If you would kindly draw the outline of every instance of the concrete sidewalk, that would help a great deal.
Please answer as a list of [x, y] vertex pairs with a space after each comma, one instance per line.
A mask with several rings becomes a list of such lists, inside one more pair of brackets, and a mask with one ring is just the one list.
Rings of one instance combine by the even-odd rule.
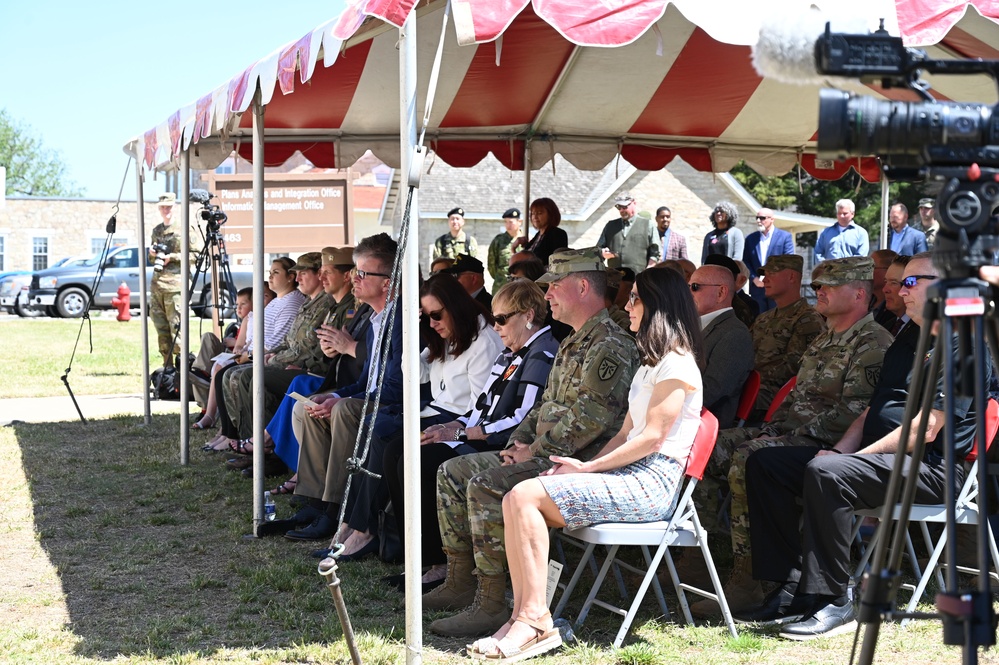
[[[22, 398], [11, 398], [0, 400], [0, 426], [6, 426], [16, 421], [33, 423], [70, 421], [79, 420], [79, 415], [68, 394], [56, 397]], [[76, 399], [86, 420], [103, 419], [120, 414], [133, 415], [140, 419], [143, 417], [143, 403], [141, 394], [125, 394], [121, 395], [77, 395]], [[151, 413], [156, 414], [168, 413], [179, 414], [182, 406], [179, 401], [151, 401]], [[192, 401], [189, 406], [189, 413], [197, 414], [201, 409]]]

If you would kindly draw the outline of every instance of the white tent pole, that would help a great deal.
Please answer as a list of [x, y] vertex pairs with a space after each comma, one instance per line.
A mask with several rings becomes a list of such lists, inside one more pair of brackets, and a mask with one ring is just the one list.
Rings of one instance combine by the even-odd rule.
[[148, 293], [147, 266], [147, 250], [145, 230], [143, 173], [141, 157], [136, 149], [135, 161], [136, 175], [137, 225], [139, 253], [139, 274], [140, 308], [142, 351], [142, 385], [144, 424], [148, 426], [151, 422], [150, 383], [148, 329], [148, 311], [146, 294]]
[[523, 236], [527, 241], [530, 236], [530, 217], [532, 162], [531, 161], [531, 139], [525, 140], [524, 157], [524, 205], [522, 218], [523, 230]]
[[264, 464], [263, 444], [265, 423], [263, 406], [265, 402], [264, 373], [264, 305], [263, 301], [264, 251], [264, 109], [261, 103], [261, 93], [257, 89], [253, 104], [252, 182], [253, 193], [253, 307], [256, 314], [254, 319], [253, 380], [252, 386], [253, 396], [253, 455], [253, 522], [255, 535], [263, 522]]
[[[419, 665], [422, 661], [422, 611], [421, 510], [419, 423], [419, 388], [416, 380], [403, 381], [403, 405], [405, 521], [404, 527], [405, 541], [406, 641], [406, 665]], [[400, 140], [402, 175], [401, 182], [407, 185], [410, 166], [413, 161], [417, 134], [417, 52], [416, 11], [411, 11], [400, 32], [399, 52], [400, 82]], [[418, 288], [419, 226], [419, 189], [414, 189], [412, 197], [406, 254], [403, 258], [401, 283], [405, 292], [402, 298], [403, 342], [403, 377], [419, 377], [418, 300], [414, 291]], [[401, 187], [400, 196], [404, 198]]]
[[[188, 177], [179, 178], [180, 198], [182, 202], [181, 219], [182, 250], [181, 255], [180, 340], [180, 382], [180, 463], [186, 466], [189, 462], [190, 429], [189, 424], [189, 400], [190, 392], [188, 356], [189, 352], [190, 285], [190, 183]], [[190, 168], [190, 152], [186, 148], [180, 155], [180, 173], [186, 175]]]
[[887, 248], [888, 236], [887, 230], [888, 226], [889, 198], [889, 183], [886, 175], [882, 172], [881, 181], [881, 199], [882, 197], [880, 228], [880, 237], [878, 247], [882, 249]]

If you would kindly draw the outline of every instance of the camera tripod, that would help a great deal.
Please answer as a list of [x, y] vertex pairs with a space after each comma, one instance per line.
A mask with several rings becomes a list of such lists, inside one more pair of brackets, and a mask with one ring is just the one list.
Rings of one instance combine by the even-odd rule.
[[[188, 293], [192, 295], [202, 275], [208, 276], [208, 294], [201, 304], [205, 308], [212, 307], [213, 328], [217, 331], [219, 338], [223, 338], [224, 308], [227, 304], [234, 307], [236, 299], [235, 288], [224, 238], [219, 226], [216, 222], [208, 220], [205, 231], [202, 235], [204, 242], [202, 249], [197, 255]], [[164, 375], [161, 372], [155, 386], [151, 387], [152, 399], [157, 399]], [[180, 333], [179, 325], [174, 327], [174, 334], [171, 344], [171, 349], [176, 349]], [[222, 299], [223, 292], [228, 295], [228, 304]], [[209, 265], [212, 271], [209, 276]]]
[[[942, 279], [929, 288], [916, 354], [910, 393], [907, 398], [900, 439], [882, 513], [870, 572], [865, 575], [858, 616], [858, 626], [866, 624], [858, 662], [864, 665], [872, 664], [881, 623], [885, 618], [942, 619], [945, 644], [963, 646], [963, 662], [969, 665], [977, 662], [977, 647], [995, 645], [996, 628], [989, 581], [989, 523], [985, 515], [984, 490], [987, 486], [988, 470], [984, 458], [978, 465], [979, 504], [977, 561], [978, 567], [977, 586], [972, 590], [959, 590], [957, 576], [956, 499], [960, 486], [955, 447], [955, 399], [959, 396], [973, 398], [975, 407], [975, 439], [980, 459], [985, 457], [985, 417], [987, 364], [996, 356], [997, 338], [996, 321], [985, 318], [990, 301], [987, 283], [966, 276]], [[946, 561], [945, 587], [936, 596], [937, 613], [896, 613], [893, 608], [901, 580], [899, 570], [911, 512], [919, 480], [917, 471], [926, 451], [925, 431], [942, 370], [944, 401], [943, 451]], [[922, 410], [908, 471], [906, 449], [914, 416]], [[924, 367], [935, 325], [939, 326], [937, 352], [932, 355], [928, 372]], [[890, 542], [889, 537], [893, 523], [898, 522]], [[957, 353], [951, 340], [957, 336]], [[944, 248], [934, 261], [948, 252]]]

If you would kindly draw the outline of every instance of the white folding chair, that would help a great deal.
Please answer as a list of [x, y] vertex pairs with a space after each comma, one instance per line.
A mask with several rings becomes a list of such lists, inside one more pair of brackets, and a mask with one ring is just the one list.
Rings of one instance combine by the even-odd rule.
[[[614, 641], [615, 647], [620, 647], [651, 584], [664, 615], [670, 615], [657, 575], [659, 564], [665, 559], [686, 623], [694, 624], [686, 597], [687, 591], [717, 601], [731, 635], [737, 637], [734, 621], [722, 590], [722, 585], [708, 547], [708, 533], [701, 525], [692, 497], [697, 482], [701, 479], [717, 438], [718, 422], [708, 410], [702, 410], [700, 424], [685, 471], [686, 483], [671, 520], [646, 523], [610, 523], [563, 530], [564, 535], [582, 541], [587, 544], [582, 558], [556, 607], [554, 616], [560, 616], [597, 546], [604, 545], [609, 547], [607, 555], [575, 622], [576, 629], [580, 629], [593, 604], [625, 617]], [[611, 567], [615, 564], [644, 576], [627, 610], [597, 599], [597, 595]], [[699, 547], [708, 568], [714, 591], [697, 588], [680, 582], [669, 547]], [[621, 546], [639, 546], [642, 550], [646, 565], [645, 569], [636, 568], [616, 558]], [[650, 547], [656, 547], [654, 556], [650, 551]]]
[[[919, 581], [916, 585], [904, 584], [903, 587], [913, 592], [905, 612], [913, 613], [932, 576], [935, 576], [939, 588], [944, 588], [944, 581], [939, 562], [946, 543], [946, 508], [944, 504], [913, 504], [910, 513], [910, 522], [919, 524], [926, 548], [931, 554], [923, 570], [919, 566], [910, 534], [906, 533], [906, 548], [915, 578]], [[976, 440], [966, 460], [973, 461], [957, 498], [955, 507], [956, 525], [978, 525], [979, 515], [977, 472], [979, 444]], [[988, 399], [985, 418], [986, 430], [986, 452], [999, 430], [999, 401]], [[860, 581], [876, 545], [877, 531], [864, 551], [855, 574], [855, 579]], [[866, 517], [881, 518], [881, 509], [856, 510], [857, 522], [854, 531], [854, 537], [858, 534], [862, 520]], [[988, 529], [990, 554], [995, 571], [999, 571], [999, 552], [992, 530]], [[929, 522], [945, 525], [935, 542], [928, 529]], [[897, 521], [902, 507], [896, 504], [892, 518]]]

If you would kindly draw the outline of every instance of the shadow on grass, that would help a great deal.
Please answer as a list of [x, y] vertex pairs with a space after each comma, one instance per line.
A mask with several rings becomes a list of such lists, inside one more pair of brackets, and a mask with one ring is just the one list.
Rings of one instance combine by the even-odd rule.
[[[80, 655], [102, 657], [137, 654], [165, 655], [230, 648], [286, 648], [302, 644], [335, 642], [342, 636], [331, 598], [309, 554], [318, 544], [295, 543], [279, 538], [255, 540], [242, 537], [251, 531], [251, 481], [224, 469], [225, 455], [206, 455], [199, 450], [204, 435], [191, 437], [191, 464], [179, 466], [175, 416], [155, 416], [151, 427], [144, 427], [138, 419], [124, 417], [88, 423], [18, 424], [14, 426], [28, 483], [40, 543], [58, 573]], [[404, 597], [377, 579], [396, 570], [373, 560], [344, 566], [342, 587], [355, 631], [392, 642], [403, 637]], [[279, 515], [293, 512], [287, 503], [280, 503]]]

